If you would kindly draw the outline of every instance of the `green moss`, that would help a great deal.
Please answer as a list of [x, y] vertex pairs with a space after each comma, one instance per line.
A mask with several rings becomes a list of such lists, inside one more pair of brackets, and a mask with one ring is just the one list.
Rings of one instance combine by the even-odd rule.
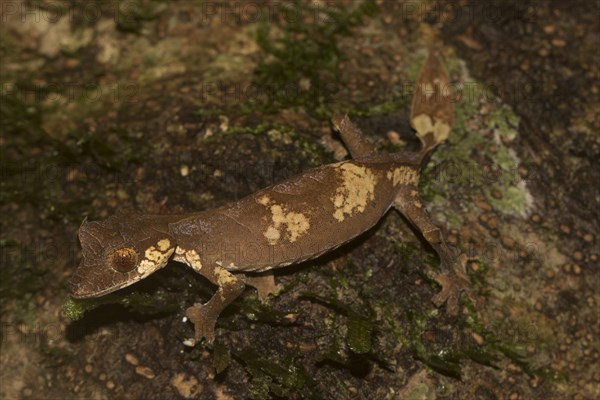
[[[424, 303], [417, 298], [407, 297], [399, 310], [397, 301], [379, 298], [374, 300], [375, 308], [381, 310], [381, 318], [379, 331], [386, 335], [380, 341], [389, 347], [388, 351], [397, 352], [397, 345], [412, 353], [414, 357], [433, 370], [451, 377], [460, 378], [461, 374], [460, 362], [461, 358], [460, 349], [424, 340], [428, 332], [434, 329], [435, 325], [439, 324], [440, 312], [429, 302]], [[395, 253], [399, 254], [404, 263], [408, 265], [409, 269], [425, 264], [430, 265], [436, 265], [440, 262], [434, 252], [424, 253], [413, 247], [395, 240]], [[438, 285], [423, 273], [422, 277], [433, 285]]]
[[84, 316], [86, 309], [85, 303], [71, 299], [68, 299], [63, 306], [63, 312], [71, 321], [76, 321], [80, 319]]
[[118, 29], [125, 32], [139, 33], [143, 26], [144, 21], [155, 19], [166, 9], [166, 4], [169, 0], [152, 0], [140, 2], [136, 1], [132, 2], [122, 2], [118, 3], [117, 19], [116, 20]]
[[126, 295], [115, 293], [97, 298], [85, 299], [68, 299], [63, 306], [63, 311], [67, 317], [74, 321], [83, 318], [85, 312], [90, 311], [106, 304], [121, 304], [133, 312], [144, 315], [171, 314], [180, 310], [178, 296], [164, 291], [157, 291], [153, 293], [134, 292]]
[[163, 314], [170, 314], [180, 311], [178, 295], [160, 290], [154, 293], [148, 293], [134, 292], [127, 296], [121, 299], [120, 303], [129, 309], [137, 313], [148, 315]]
[[439, 317], [439, 312], [436, 308], [430, 307], [425, 308], [416, 305], [405, 310], [402, 321], [398, 321], [394, 316], [395, 312], [386, 305], [382, 303], [382, 308], [384, 312], [383, 322], [385, 330], [389, 330], [394, 337], [386, 340], [391, 343], [399, 342], [403, 347], [411, 352], [414, 358], [420, 361], [433, 370], [444, 375], [459, 379], [461, 375], [460, 359], [465, 358], [459, 349], [424, 341], [423, 339], [428, 331], [432, 329]]
[[444, 375], [458, 379], [461, 377], [461, 369], [460, 365], [461, 355], [457, 349], [451, 348], [430, 343], [426, 344], [423, 340], [424, 335], [430, 328], [430, 320], [438, 316], [438, 309], [430, 309], [414, 314], [409, 311], [408, 337], [408, 346], [412, 351], [415, 359], [422, 361], [424, 364], [433, 370]]
[[388, 115], [396, 113], [400, 109], [407, 108], [410, 103], [410, 98], [406, 96], [401, 96], [397, 97], [395, 95], [393, 99], [386, 100], [381, 103], [368, 105], [365, 107], [343, 107], [337, 112], [345, 113], [351, 116], [364, 117], [383, 115]]
[[487, 280], [488, 275], [491, 269], [489, 265], [482, 260], [479, 260], [470, 262], [475, 262], [478, 266], [476, 270], [469, 273], [469, 276], [471, 284], [478, 292], [483, 294], [489, 290]]
[[411, 386], [411, 390], [407, 393], [405, 393], [404, 399], [409, 400], [427, 400], [436, 398], [435, 389], [431, 387], [431, 385], [426, 382], [421, 381], [417, 385]]
[[[518, 175], [518, 159], [505, 143], [515, 138], [517, 134], [518, 118], [510, 108], [487, 100], [482, 83], [474, 82], [464, 71], [461, 80], [469, 83], [462, 93], [462, 101], [456, 103], [456, 121], [447, 143], [437, 149], [422, 174], [421, 185], [425, 199], [441, 206], [445, 203], [445, 198], [451, 193], [466, 193], [473, 192], [473, 188], [480, 188], [489, 203], [502, 213], [522, 216], [526, 214], [530, 203], [530, 196], [524, 183]], [[446, 62], [452, 69], [465, 70], [456, 59], [451, 58]], [[480, 115], [480, 107], [488, 108], [487, 118]], [[460, 226], [461, 220], [454, 219], [456, 223]], [[471, 203], [467, 202], [468, 207], [473, 208]], [[487, 135], [491, 131], [494, 135]]]
[[287, 317], [290, 313], [297, 313], [297, 310], [287, 310], [283, 311], [275, 309], [268, 303], [261, 302], [256, 294], [255, 296], [247, 296], [236, 302], [236, 304], [243, 315], [250, 321], [268, 324], [274, 326], [289, 326], [293, 324]]
[[[149, 148], [141, 138], [135, 136], [122, 127], [115, 126], [105, 136], [90, 132], [72, 131], [57, 139], [47, 133], [41, 126], [45, 113], [50, 112], [38, 104], [28, 105], [23, 100], [23, 93], [29, 90], [28, 86], [17, 84], [16, 89], [3, 96], [0, 109], [6, 141], [0, 150], [2, 161], [3, 178], [0, 184], [0, 203], [16, 202], [27, 203], [49, 210], [51, 215], [64, 216], [78, 213], [73, 213], [92, 200], [83, 196], [77, 196], [65, 202], [63, 171], [87, 165], [110, 171], [118, 171], [127, 165], [141, 161]], [[32, 154], [31, 149], [39, 150]]]
[[[461, 361], [470, 360], [482, 365], [495, 368], [495, 364], [502, 359], [508, 359], [520, 366], [529, 374], [550, 377], [550, 370], [537, 368], [528, 360], [525, 348], [529, 343], [534, 342], [538, 344], [545, 343], [552, 346], [544, 327], [532, 327], [530, 319], [516, 320], [499, 320], [497, 325], [486, 325], [479, 318], [474, 304], [464, 296], [460, 298], [462, 308], [468, 310], [467, 316], [461, 319], [456, 329], [465, 330], [479, 334], [483, 339], [482, 345], [450, 345], [423, 341], [427, 332], [431, 331], [438, 322], [440, 315], [436, 308], [417, 305], [406, 308], [401, 324], [394, 316], [396, 311], [382, 300], [378, 305], [383, 311], [383, 331], [390, 331], [399, 342], [413, 353], [414, 357], [433, 370], [444, 375], [459, 379], [462, 375]], [[481, 264], [476, 275], [471, 277], [474, 287], [484, 290], [488, 266]], [[562, 376], [555, 374], [551, 378], [561, 380]], [[389, 342], [395, 340], [385, 339]]]
[[527, 345], [534, 343], [539, 346], [555, 347], [553, 342], [554, 336], [551, 330], [539, 325], [533, 326], [530, 318], [519, 319], [514, 317], [509, 320], [504, 319], [493, 321], [487, 325], [478, 318], [474, 304], [466, 301], [465, 306], [469, 312], [466, 320], [469, 330], [480, 335], [484, 340], [482, 345], [461, 350], [462, 355], [483, 365], [493, 366], [496, 361], [506, 358], [523, 369], [527, 374], [557, 381], [566, 381], [566, 376], [550, 369], [536, 367], [528, 358], [526, 350]]
[[[377, 299], [377, 308], [382, 310], [381, 331], [386, 332], [390, 336], [381, 341], [385, 343], [400, 343], [402, 347], [411, 352], [415, 358], [434, 371], [458, 379], [462, 376], [461, 361], [468, 359], [487, 366], [493, 366], [495, 361], [501, 358], [502, 354], [484, 347], [474, 347], [436, 341], [424, 340], [428, 333], [436, 330], [435, 326], [441, 324], [440, 319], [445, 316], [429, 302], [425, 303], [409, 302], [403, 305], [401, 317], [397, 317], [399, 312], [393, 302], [388, 302], [383, 299]], [[398, 251], [409, 265], [414, 264], [422, 264], [423, 254], [404, 244], [398, 244], [400, 247]], [[481, 324], [476, 318], [469, 315], [468, 320], [454, 321], [455, 329], [464, 330], [463, 324], [472, 324], [483, 330]], [[427, 253], [425, 263], [434, 266], [438, 261], [433, 253]], [[475, 281], [484, 282], [487, 269], [482, 265]], [[463, 296], [461, 300], [462, 307], [473, 307], [471, 303]], [[434, 284], [425, 274], [424, 278]], [[482, 336], [487, 337], [484, 332]]]
[[506, 214], [517, 215], [522, 215], [524, 214], [528, 204], [527, 194], [524, 189], [517, 187], [499, 187], [503, 190], [499, 193], [503, 196], [499, 199], [494, 198], [487, 190], [486, 193], [488, 200], [492, 206]]
[[270, 96], [261, 106], [265, 112], [273, 112], [277, 110], [292, 107], [301, 107], [313, 116], [322, 119], [329, 118], [329, 112], [327, 103], [337, 80], [337, 71], [339, 63], [343, 58], [337, 42], [339, 37], [350, 35], [352, 28], [361, 24], [364, 19], [373, 16], [376, 12], [375, 1], [365, 0], [355, 5], [346, 7], [332, 3], [325, 7], [296, 2], [290, 4], [282, 3], [280, 6], [282, 15], [288, 15], [291, 8], [298, 15], [312, 15], [317, 17], [314, 23], [308, 24], [301, 18], [288, 18], [281, 21], [263, 21], [258, 27], [256, 41], [266, 55], [255, 69], [256, 83], [258, 87], [269, 88]]
[[285, 398], [296, 395], [318, 383], [312, 379], [303, 367], [298, 363], [296, 356], [286, 356], [279, 354], [269, 354], [265, 352], [259, 353], [255, 348], [246, 348], [239, 352], [232, 352], [235, 358], [241, 361], [252, 378], [249, 390], [251, 398], [256, 400], [269, 399], [275, 396]]
[[[208, 142], [218, 142], [225, 136], [249, 134], [247, 135], [268, 136], [272, 142], [284, 142], [284, 144], [292, 144], [303, 151], [311, 166], [318, 166], [323, 164], [323, 160], [327, 160], [331, 156], [325, 153], [324, 149], [319, 143], [314, 141], [299, 133], [289, 126], [271, 123], [265, 123], [252, 126], [231, 126], [226, 131], [219, 135], [214, 136], [204, 139]], [[272, 154], [269, 155], [269, 159], [280, 159], [288, 154], [283, 154], [275, 148]]]
[[356, 311], [356, 305], [350, 306], [334, 298], [320, 296], [314, 293], [308, 292], [304, 292], [302, 297], [319, 303], [326, 306], [347, 317], [346, 324], [346, 335], [345, 339], [349, 349], [356, 354], [366, 354], [370, 352], [372, 347], [372, 335], [375, 324], [375, 316], [373, 312], [369, 312], [365, 314], [365, 310], [369, 311], [371, 309], [362, 307], [360, 311]]
[[230, 360], [231, 355], [229, 349], [224, 345], [216, 341], [213, 347], [213, 366], [217, 374], [219, 374], [225, 370], [229, 366]]

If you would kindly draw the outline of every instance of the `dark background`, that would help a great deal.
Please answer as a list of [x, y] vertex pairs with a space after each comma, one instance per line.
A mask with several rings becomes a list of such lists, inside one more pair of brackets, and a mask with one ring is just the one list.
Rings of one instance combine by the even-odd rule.
[[[590, 399], [599, 398], [598, 347], [598, 190], [599, 172], [598, 1], [486, 1], [206, 2], [147, 0], [73, 3], [41, 0], [1, 2], [0, 68], [1, 234], [0, 304], [1, 310], [0, 397], [5, 398], [289, 398]], [[420, 180], [429, 210], [450, 241], [474, 257], [468, 268], [478, 301], [464, 302], [461, 315], [452, 318], [429, 301], [439, 288], [422, 272], [438, 264], [434, 253], [396, 212], [391, 212], [371, 231], [324, 258], [284, 270], [277, 277], [286, 290], [263, 306], [250, 289], [220, 317], [215, 345], [189, 348], [181, 343], [193, 334], [191, 325], [181, 321], [185, 307], [209, 296], [215, 288], [176, 262], [143, 282], [90, 306], [83, 319], [70, 321], [83, 307], [68, 301], [67, 280], [80, 259], [76, 232], [83, 218], [104, 219], [122, 207], [150, 213], [175, 213], [213, 208], [309, 168], [339, 159], [345, 154], [327, 119], [334, 112], [347, 112], [383, 152], [419, 145], [407, 123], [413, 84], [428, 47], [440, 52], [455, 84], [457, 121], [448, 142], [437, 150]]]

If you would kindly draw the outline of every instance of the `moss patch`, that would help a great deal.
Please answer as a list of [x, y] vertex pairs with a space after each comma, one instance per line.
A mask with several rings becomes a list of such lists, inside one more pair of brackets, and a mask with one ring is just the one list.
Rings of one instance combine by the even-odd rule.
[[[487, 201], [503, 214], [523, 217], [529, 214], [532, 204], [532, 197], [527, 189], [526, 182], [521, 179], [518, 172], [519, 160], [507, 144], [517, 137], [518, 118], [510, 108], [499, 104], [495, 98], [491, 99], [483, 84], [472, 80], [466, 71], [466, 67], [462, 66], [457, 70], [451, 70], [451, 74], [459, 74], [459, 80], [466, 83], [456, 94], [461, 99], [456, 104], [456, 122], [447, 143], [436, 150], [422, 175], [422, 185], [424, 197], [440, 207], [451, 193], [471, 193], [475, 187], [481, 190]], [[461, 218], [451, 218], [454, 227], [460, 227], [462, 222]], [[462, 65], [456, 59], [450, 58], [448, 65]], [[467, 207], [474, 208], [468, 202]]]

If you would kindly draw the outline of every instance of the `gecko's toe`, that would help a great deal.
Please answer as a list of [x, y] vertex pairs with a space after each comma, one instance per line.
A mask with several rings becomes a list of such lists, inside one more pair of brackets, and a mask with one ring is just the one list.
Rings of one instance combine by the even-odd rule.
[[195, 344], [197, 344], [204, 338], [208, 343], [212, 343], [215, 338], [214, 332], [216, 323], [216, 319], [211, 317], [201, 304], [196, 304], [186, 309], [186, 317], [194, 324], [195, 331], [194, 340]]
[[441, 290], [432, 298], [432, 302], [438, 307], [441, 307], [445, 302], [447, 306], [447, 311], [450, 315], [454, 316], [458, 314], [458, 302], [460, 294], [460, 290], [456, 286], [454, 277], [449, 272], [437, 273], [433, 278], [441, 286]]
[[442, 265], [443, 270], [432, 277], [441, 287], [440, 292], [435, 295], [432, 300], [435, 305], [439, 307], [446, 303], [448, 313], [454, 316], [458, 314], [459, 308], [459, 300], [461, 292], [472, 298], [473, 294], [472, 288], [468, 279], [466, 272], [467, 255], [461, 254], [449, 268]]

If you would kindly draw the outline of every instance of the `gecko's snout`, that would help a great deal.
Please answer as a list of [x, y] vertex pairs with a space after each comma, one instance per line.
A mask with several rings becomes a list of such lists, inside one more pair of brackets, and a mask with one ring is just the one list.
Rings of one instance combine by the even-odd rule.
[[68, 282], [69, 289], [71, 297], [76, 298], [83, 298], [90, 297], [94, 294], [94, 290], [89, 279], [85, 279], [85, 275], [81, 273], [81, 265], [71, 277]]
[[70, 295], [75, 298], [78, 298], [83, 296], [82, 286], [83, 280], [81, 276], [76, 273], [75, 273], [70, 279], [68, 283], [69, 287]]

